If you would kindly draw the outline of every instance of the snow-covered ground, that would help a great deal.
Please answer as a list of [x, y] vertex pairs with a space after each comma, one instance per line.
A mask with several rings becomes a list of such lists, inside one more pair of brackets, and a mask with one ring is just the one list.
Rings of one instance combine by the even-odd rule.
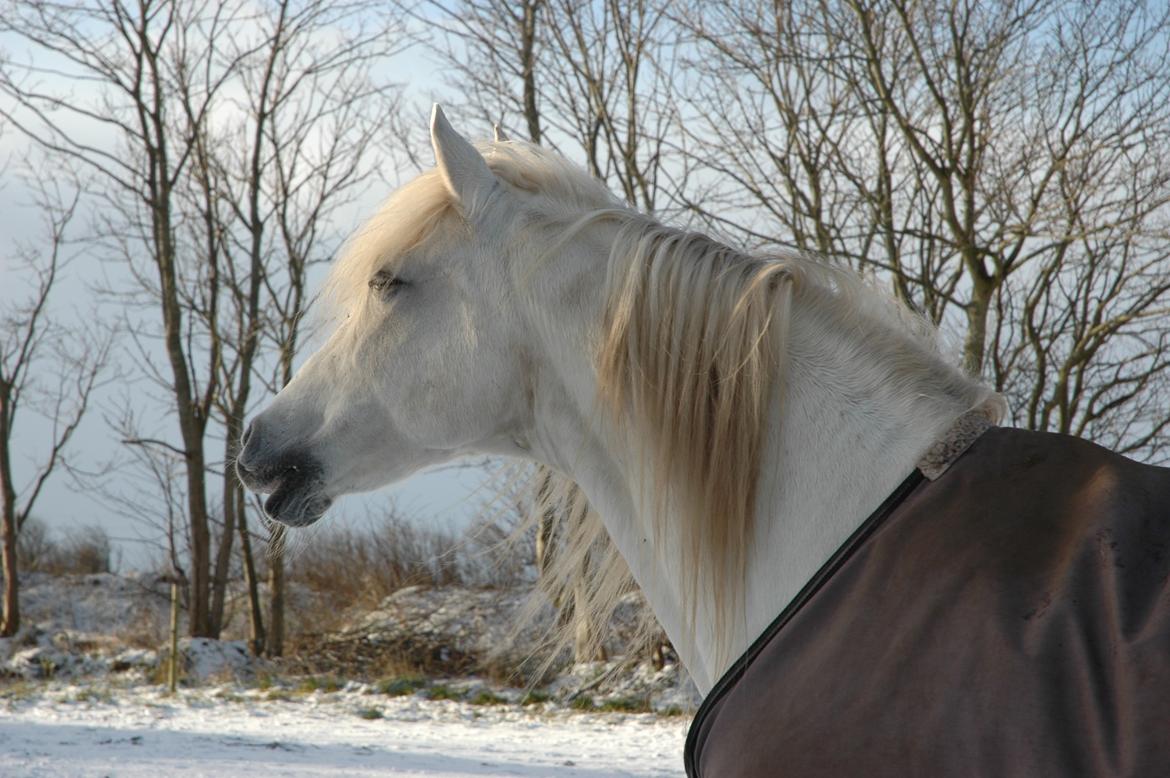
[[[644, 657], [630, 666], [622, 656], [622, 620], [615, 618], [610, 661], [563, 666], [526, 696], [545, 701], [524, 706], [525, 691], [467, 674], [497, 646], [506, 644], [524, 592], [448, 588], [399, 590], [371, 612], [355, 612], [346, 627], [302, 648], [317, 660], [304, 669], [306, 655], [274, 662], [250, 657], [243, 642], [185, 638], [180, 642], [183, 688], [172, 698], [154, 684], [165, 648], [166, 592], [152, 576], [99, 574], [70, 576], [29, 575], [22, 587], [23, 631], [0, 642], [0, 778], [46, 776], [144, 778], [179, 776], [425, 776], [432, 778], [463, 776], [682, 776], [684, 736], [699, 695], [675, 662], [657, 668]], [[394, 675], [394, 659], [414, 668], [419, 652], [428, 659], [452, 655], [451, 667], [440, 666], [433, 677]], [[539, 641], [530, 636], [510, 639], [525, 649]], [[603, 708], [622, 711], [654, 709], [660, 713], [601, 712]]]
[[23, 778], [37, 776], [108, 776], [120, 778], [161, 778], [169, 776], [423, 776], [434, 778], [473, 776], [683, 776], [682, 753], [689, 716], [664, 717], [652, 714], [586, 713], [542, 706], [480, 705], [410, 696], [390, 697], [356, 685], [339, 692], [292, 695], [233, 686], [186, 690], [171, 698], [153, 686], [34, 685], [8, 693], [0, 701], [0, 777]]

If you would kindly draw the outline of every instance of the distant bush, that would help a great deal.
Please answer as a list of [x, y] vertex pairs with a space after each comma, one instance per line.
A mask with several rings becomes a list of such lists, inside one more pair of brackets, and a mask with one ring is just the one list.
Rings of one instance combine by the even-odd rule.
[[406, 586], [466, 586], [476, 588], [510, 587], [520, 581], [531, 566], [531, 545], [514, 539], [506, 522], [484, 519], [474, 523], [462, 533], [423, 524], [391, 514], [383, 520], [372, 520], [364, 526], [352, 527], [332, 525], [296, 538], [286, 557], [286, 575], [289, 581], [312, 593], [313, 605], [302, 603], [295, 619], [315, 631], [326, 629], [349, 611], [377, 607], [383, 599]]
[[60, 553], [57, 563], [58, 573], [83, 573], [87, 574], [111, 572], [111, 545], [107, 533], [99, 527], [91, 526], [67, 532], [60, 546]]
[[472, 524], [463, 534], [461, 547], [462, 557], [461, 570], [463, 581], [466, 585], [481, 588], [508, 588], [530, 581], [535, 572], [535, 533], [533, 529], [518, 534], [519, 519], [513, 515], [493, 516], [489, 514]]
[[362, 528], [332, 526], [307, 538], [289, 554], [287, 568], [289, 580], [303, 585], [323, 599], [323, 606], [338, 612], [355, 607], [374, 607], [385, 597], [407, 585], [446, 585], [462, 583], [457, 540], [453, 533], [416, 525], [392, 515], [383, 523]]
[[369, 652], [342, 650], [343, 656], [338, 655], [339, 646], [322, 644], [322, 636], [345, 627], [356, 614], [379, 607], [386, 598], [406, 587], [465, 587], [475, 589], [500, 589], [531, 582], [534, 573], [532, 532], [526, 536], [514, 531], [519, 521], [509, 510], [500, 510], [498, 515], [484, 515], [459, 532], [392, 512], [354, 526], [328, 522], [311, 530], [286, 535], [285, 574], [289, 595], [286, 622], [286, 653], [308, 663], [305, 672], [316, 672], [327, 655], [330, 661], [351, 662], [381, 676], [407, 675], [429, 669], [416, 656], [384, 651], [372, 667]]
[[38, 519], [29, 517], [20, 530], [17, 539], [17, 558], [21, 570], [33, 572], [42, 571], [51, 558], [57, 555], [58, 549], [50, 536], [47, 526]]
[[20, 569], [26, 572], [41, 572], [55, 575], [107, 573], [112, 571], [110, 539], [104, 529], [94, 526], [69, 529], [60, 540], [54, 538], [52, 533], [41, 521], [30, 518], [20, 530], [17, 543], [17, 552]]

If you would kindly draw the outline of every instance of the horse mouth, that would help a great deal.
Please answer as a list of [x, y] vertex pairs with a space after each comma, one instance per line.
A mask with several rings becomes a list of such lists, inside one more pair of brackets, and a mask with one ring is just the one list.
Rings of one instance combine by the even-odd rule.
[[315, 461], [307, 457], [290, 458], [271, 466], [246, 465], [242, 457], [236, 464], [237, 474], [243, 484], [253, 492], [269, 494], [263, 505], [264, 512], [270, 520], [292, 527], [306, 526], [320, 519], [332, 503], [332, 499], [324, 493], [321, 469]]
[[302, 527], [313, 523], [320, 519], [331, 505], [332, 500], [320, 490], [320, 482], [314, 478], [296, 479], [286, 478], [278, 481], [265, 501], [263, 506], [265, 514], [272, 520], [290, 527]]

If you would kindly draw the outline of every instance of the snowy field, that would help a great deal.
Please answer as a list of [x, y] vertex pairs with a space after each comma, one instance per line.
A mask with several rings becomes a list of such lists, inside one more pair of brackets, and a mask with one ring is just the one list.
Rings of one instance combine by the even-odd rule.
[[473, 705], [463, 702], [427, 700], [417, 696], [389, 697], [358, 690], [290, 696], [233, 687], [181, 691], [175, 698], [144, 686], [93, 691], [97, 686], [35, 687], [0, 701], [0, 777], [19, 778], [38, 776], [109, 776], [119, 778], [160, 778], [172, 776], [424, 776], [431, 778], [474, 776], [681, 776], [683, 747], [689, 716], [663, 717], [650, 714], [585, 713], [508, 705]]

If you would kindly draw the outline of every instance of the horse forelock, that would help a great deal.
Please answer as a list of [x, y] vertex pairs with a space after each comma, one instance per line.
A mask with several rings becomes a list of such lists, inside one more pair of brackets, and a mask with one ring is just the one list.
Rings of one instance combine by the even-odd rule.
[[399, 189], [345, 242], [324, 283], [319, 314], [325, 320], [338, 320], [355, 315], [362, 309], [370, 279], [380, 270], [391, 270], [400, 263], [404, 255], [429, 237], [444, 214], [453, 207], [453, 201], [437, 172], [432, 170], [423, 173]]
[[[436, 169], [424, 172], [394, 192], [379, 209], [344, 245], [326, 280], [323, 312], [328, 317], [351, 315], [359, 309], [369, 280], [377, 270], [392, 270], [405, 254], [428, 239], [444, 216], [455, 210], [455, 201]], [[496, 141], [477, 144], [489, 167], [500, 179], [517, 189], [541, 196], [537, 208], [545, 218], [566, 219], [575, 214], [620, 206], [620, 202], [599, 182], [557, 154], [525, 142]]]

